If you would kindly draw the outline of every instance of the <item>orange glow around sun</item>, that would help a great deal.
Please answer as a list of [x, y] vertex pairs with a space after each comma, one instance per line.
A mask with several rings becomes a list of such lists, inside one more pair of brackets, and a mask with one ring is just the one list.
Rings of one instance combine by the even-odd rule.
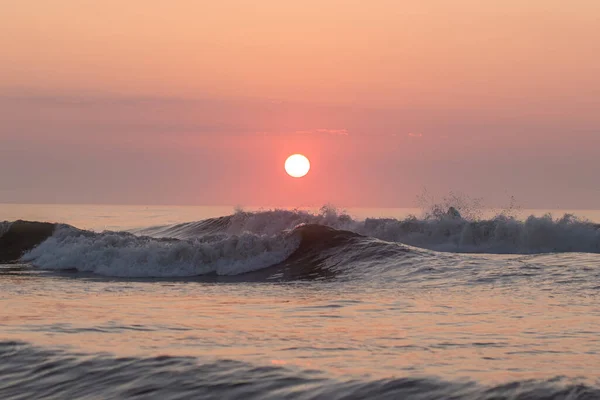
[[298, 178], [305, 176], [309, 172], [310, 168], [310, 163], [307, 157], [301, 154], [294, 154], [289, 156], [285, 162], [285, 169], [288, 174], [293, 177]]

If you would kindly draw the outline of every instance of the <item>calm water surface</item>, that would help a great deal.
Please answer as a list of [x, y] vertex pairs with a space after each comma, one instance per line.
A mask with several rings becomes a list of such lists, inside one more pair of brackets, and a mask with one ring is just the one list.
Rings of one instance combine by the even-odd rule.
[[126, 282], [33, 273], [13, 266], [4, 268], [0, 287], [3, 314], [0, 318], [3, 340], [22, 340], [42, 346], [59, 347], [89, 352], [109, 352], [121, 356], [143, 356], [170, 355], [242, 360], [258, 364], [289, 365], [326, 371], [335, 375], [367, 376], [377, 378], [411, 375], [436, 376], [448, 379], [468, 378], [487, 383], [562, 375], [595, 379], [600, 369], [600, 308], [597, 298], [566, 293], [550, 293], [526, 287], [508, 289], [486, 286], [474, 288], [463, 287], [421, 290], [417, 288], [375, 288], [351, 283], [219, 284], [196, 282]]

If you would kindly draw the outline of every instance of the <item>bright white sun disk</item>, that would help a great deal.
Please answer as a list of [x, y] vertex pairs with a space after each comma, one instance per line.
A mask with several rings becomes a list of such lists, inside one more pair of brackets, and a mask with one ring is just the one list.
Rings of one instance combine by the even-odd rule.
[[310, 163], [308, 159], [304, 155], [298, 154], [293, 154], [286, 159], [285, 165], [285, 169], [288, 174], [293, 177], [299, 178], [305, 176], [309, 172], [310, 168]]

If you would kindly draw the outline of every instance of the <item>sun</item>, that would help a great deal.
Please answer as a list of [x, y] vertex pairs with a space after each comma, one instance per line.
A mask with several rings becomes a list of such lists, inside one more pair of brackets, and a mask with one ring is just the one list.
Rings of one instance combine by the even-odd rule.
[[310, 163], [307, 157], [301, 154], [294, 154], [289, 156], [285, 162], [285, 169], [288, 174], [293, 177], [298, 178], [305, 176], [309, 172], [310, 168]]

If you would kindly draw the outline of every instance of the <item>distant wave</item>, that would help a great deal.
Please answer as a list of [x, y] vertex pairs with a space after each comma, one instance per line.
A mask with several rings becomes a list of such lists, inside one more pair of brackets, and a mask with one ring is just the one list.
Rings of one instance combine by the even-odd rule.
[[20, 342], [0, 342], [0, 396], [3, 400], [54, 398], [68, 399], [89, 398], [200, 399], [336, 399], [449, 399], [542, 400], [588, 400], [600, 398], [600, 388], [579, 382], [563, 379], [515, 381], [493, 386], [486, 386], [473, 382], [455, 382], [423, 377], [406, 377], [375, 380], [362, 379], [334, 378], [317, 371], [309, 371], [270, 365], [256, 365], [233, 360], [219, 360], [206, 362], [190, 357], [176, 357], [164, 356], [148, 358], [117, 358], [104, 355], [90, 355], [43, 349]]
[[419, 219], [415, 217], [401, 220], [389, 218], [368, 218], [364, 220], [355, 220], [347, 215], [339, 213], [334, 209], [325, 209], [319, 215], [301, 211], [277, 210], [257, 212], [239, 212], [229, 216], [170, 226], [154, 227], [137, 230], [137, 233], [158, 237], [170, 237], [184, 239], [215, 233], [239, 234], [243, 232], [251, 232], [257, 234], [273, 234], [291, 229], [300, 224], [316, 224], [351, 231], [366, 236], [392, 242], [396, 242], [438, 251], [451, 252], [512, 254], [522, 254], [574, 252], [600, 253], [600, 225], [567, 214], [555, 220], [549, 215], [539, 217], [531, 216], [523, 221], [502, 215], [488, 220], [472, 221], [453, 214], [442, 215], [437, 218]]

